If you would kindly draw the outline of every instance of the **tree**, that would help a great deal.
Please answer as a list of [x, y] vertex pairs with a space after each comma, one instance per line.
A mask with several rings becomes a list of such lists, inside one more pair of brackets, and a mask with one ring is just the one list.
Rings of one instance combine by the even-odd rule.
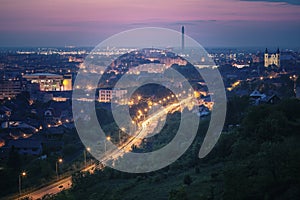
[[172, 189], [169, 193], [169, 200], [187, 200], [188, 198], [187, 199], [187, 194], [184, 187], [181, 187], [177, 189]]
[[20, 171], [21, 166], [21, 162], [20, 157], [17, 151], [14, 146], [12, 146], [9, 153], [9, 156], [7, 164], [9, 168], [13, 169], [15, 171]]
[[185, 175], [184, 178], [183, 182], [185, 182], [183, 183], [189, 186], [192, 182], [192, 180], [190, 176], [190, 175]]

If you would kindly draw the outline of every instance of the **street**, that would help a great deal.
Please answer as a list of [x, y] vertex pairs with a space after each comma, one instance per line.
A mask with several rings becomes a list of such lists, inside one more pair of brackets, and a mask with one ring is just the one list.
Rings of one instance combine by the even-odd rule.
[[[127, 141], [123, 145], [119, 146], [117, 150], [114, 150], [108, 153], [102, 160], [103, 163], [111, 159], [116, 159], [121, 156], [127, 152], [131, 151], [132, 145], [139, 145], [145, 137], [149, 134], [150, 130], [148, 130], [149, 125], [163, 117], [169, 112], [173, 112], [185, 106], [189, 106], [193, 97], [189, 97], [184, 99], [180, 102], [169, 105], [163, 109], [157, 112], [152, 114], [145, 120], [141, 124], [141, 129], [137, 131], [137, 133]], [[58, 193], [63, 190], [70, 189], [72, 185], [72, 177], [70, 176], [52, 184], [37, 190], [26, 195], [22, 196], [22, 198], [29, 197], [33, 199], [33, 200], [41, 198], [46, 195], [53, 195]], [[83, 172], [88, 172], [93, 173], [96, 168], [100, 169], [95, 164], [91, 164], [80, 171]]]
[[70, 176], [66, 178], [65, 178], [45, 187], [44, 187], [33, 192], [23, 196], [21, 198], [17, 198], [19, 199], [23, 198], [28, 197], [32, 198], [33, 200], [40, 199], [44, 196], [48, 194], [51, 195], [56, 194], [62, 191], [63, 190], [71, 188], [72, 184], [72, 177]]
[[[29, 197], [33, 199], [33, 200], [40, 199], [44, 196], [48, 194], [49, 195], [53, 195], [58, 193], [62, 191], [63, 190], [70, 189], [72, 185], [72, 176], [69, 176], [69, 177], [59, 180], [56, 182], [50, 185], [44, 187], [28, 194], [22, 196], [21, 198], [22, 198]], [[81, 172], [88, 172], [93, 173], [93, 172], [95, 169], [95, 164], [92, 164], [88, 166], [81, 170]], [[19, 199], [21, 199], [20, 198], [16, 198]]]

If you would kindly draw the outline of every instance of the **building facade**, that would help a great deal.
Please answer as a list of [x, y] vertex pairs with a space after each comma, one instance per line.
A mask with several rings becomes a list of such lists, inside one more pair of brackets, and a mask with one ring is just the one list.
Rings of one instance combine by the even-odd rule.
[[122, 99], [125, 95], [127, 92], [127, 90], [117, 89], [100, 89], [99, 92], [99, 102], [108, 103], [110, 103], [111, 102], [113, 98], [115, 98], [119, 100], [123, 100]]
[[18, 94], [22, 92], [22, 84], [20, 80], [1, 80], [0, 83], [0, 99], [11, 98], [15, 97]]
[[271, 65], [276, 65], [279, 69], [280, 65], [280, 52], [278, 48], [275, 54], [269, 54], [267, 49], [265, 50], [264, 59], [264, 65], [265, 67], [269, 67]]
[[39, 86], [40, 91], [71, 91], [72, 89], [72, 77], [69, 75], [62, 75], [46, 73], [38, 73], [34, 74], [27, 74], [22, 77], [26, 79], [29, 81], [33, 84], [38, 84]]

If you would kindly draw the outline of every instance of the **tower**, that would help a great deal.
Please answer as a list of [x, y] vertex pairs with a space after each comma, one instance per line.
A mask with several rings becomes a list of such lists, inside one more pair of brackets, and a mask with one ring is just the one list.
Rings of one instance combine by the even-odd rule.
[[275, 55], [276, 60], [275, 61], [275, 65], [277, 65], [277, 67], [280, 67], [280, 53], [279, 48], [278, 48]]
[[182, 51], [184, 51], [184, 44], [185, 46], [184, 41], [184, 26], [182, 26], [181, 31], [182, 33], [181, 46]]
[[269, 55], [267, 48], [264, 55], [264, 66], [267, 67], [271, 65], [276, 65], [279, 69], [280, 67], [280, 54], [279, 47], [276, 52], [276, 53], [271, 54]]
[[269, 66], [269, 57], [267, 47], [264, 54], [264, 66], [267, 67]]

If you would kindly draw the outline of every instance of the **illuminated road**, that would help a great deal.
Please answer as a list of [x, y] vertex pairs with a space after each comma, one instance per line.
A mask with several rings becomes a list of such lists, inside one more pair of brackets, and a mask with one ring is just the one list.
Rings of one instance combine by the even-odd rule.
[[[141, 123], [140, 128], [135, 135], [129, 139], [120, 146], [116, 150], [108, 151], [106, 156], [101, 161], [104, 162], [112, 159], [116, 159], [121, 156], [127, 152], [131, 151], [132, 145], [137, 145], [137, 146], [141, 143], [143, 138], [145, 138], [149, 134], [153, 134], [149, 128], [152, 123], [154, 123], [164, 117], [167, 113], [171, 113], [178, 110], [181, 110], [182, 108], [191, 106], [192, 104], [193, 96], [186, 98], [179, 102], [169, 105], [163, 109], [161, 109], [157, 112], [152, 114], [146, 119]], [[34, 200], [39, 199], [46, 195], [53, 195], [58, 193], [63, 190], [70, 189], [72, 185], [72, 177], [70, 176], [52, 184], [37, 190], [26, 195], [22, 196], [22, 198], [29, 197]], [[79, 171], [84, 172], [88, 172], [93, 173], [95, 169], [101, 169], [105, 166], [92, 164]]]
[[[62, 191], [63, 190], [70, 189], [72, 185], [72, 176], [69, 176], [69, 177], [59, 180], [56, 182], [52, 184], [39, 189], [28, 194], [24, 195], [20, 198], [16, 198], [19, 199], [21, 199], [27, 197], [29, 197], [33, 199], [34, 200], [38, 199], [42, 199], [43, 196], [48, 195], [53, 195], [58, 193]], [[81, 170], [79, 171], [86, 172], [88, 171], [92, 174], [95, 169], [95, 164], [92, 164]]]
[[191, 96], [184, 99], [179, 102], [171, 104], [155, 113], [151, 114], [148, 118], [141, 123], [141, 129], [137, 131], [137, 133], [129, 139], [116, 149], [110, 150], [107, 151], [105, 156], [101, 159], [103, 163], [110, 160], [114, 160], [123, 155], [127, 152], [131, 151], [133, 145], [137, 146], [141, 144], [142, 140], [149, 134], [153, 134], [152, 133], [149, 129], [149, 125], [162, 118], [168, 113], [172, 113], [173, 112], [181, 109], [185, 107], [189, 107], [194, 104], [192, 104], [193, 96]]
[[40, 199], [44, 196], [48, 194], [51, 195], [56, 194], [62, 191], [63, 190], [71, 188], [72, 184], [72, 176], [68, 177], [52, 184], [37, 190], [33, 192], [28, 194], [21, 197], [21, 199], [27, 197], [29, 197], [33, 199], [33, 200]]

